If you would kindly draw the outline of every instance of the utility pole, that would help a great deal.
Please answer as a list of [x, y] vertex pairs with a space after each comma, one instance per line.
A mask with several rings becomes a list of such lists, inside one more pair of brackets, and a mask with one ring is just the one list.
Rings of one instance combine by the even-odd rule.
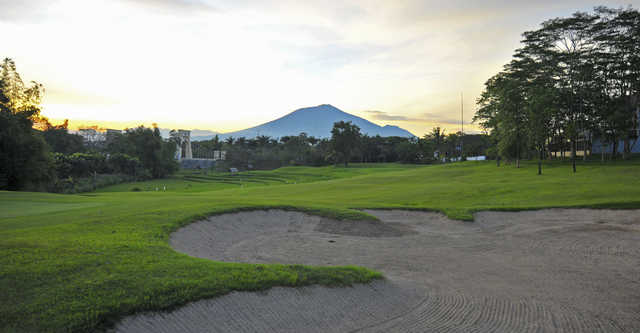
[[464, 111], [463, 96], [463, 92], [461, 92], [461, 148], [460, 159], [462, 162], [463, 153], [464, 125]]

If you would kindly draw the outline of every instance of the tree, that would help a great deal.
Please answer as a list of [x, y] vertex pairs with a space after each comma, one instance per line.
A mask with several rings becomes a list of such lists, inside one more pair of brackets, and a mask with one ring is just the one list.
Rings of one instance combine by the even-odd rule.
[[524, 79], [522, 73], [519, 71], [516, 63], [512, 63], [505, 67], [505, 71], [501, 72], [490, 79], [485, 83], [485, 89], [478, 101], [480, 108], [474, 117], [474, 121], [480, 121], [481, 126], [486, 129], [495, 129], [491, 133], [497, 137], [498, 149], [499, 154], [507, 158], [514, 158], [516, 161], [516, 167], [519, 167], [521, 155], [525, 141], [526, 126], [527, 118], [524, 109], [525, 102], [524, 93]]
[[62, 125], [52, 125], [45, 119], [41, 123], [41, 127], [43, 127], [42, 135], [49, 146], [52, 152], [55, 152], [67, 154], [71, 154], [84, 151], [83, 138], [76, 134], [70, 134], [68, 131], [68, 123], [67, 119]]
[[[487, 81], [484, 91], [478, 101], [479, 108], [474, 118], [496, 140], [501, 154], [506, 155], [534, 149], [538, 151], [539, 169], [545, 152], [559, 151], [563, 157], [566, 150], [571, 150], [572, 170], [576, 173], [576, 154], [578, 143], [582, 141], [585, 160], [594, 135], [613, 145], [613, 159], [618, 149], [618, 142], [623, 141], [623, 157], [627, 157], [638, 138], [637, 128], [638, 124], [637, 113], [640, 107], [640, 13], [634, 9], [613, 9], [598, 7], [594, 13], [576, 13], [567, 18], [557, 18], [543, 22], [540, 29], [523, 33], [522, 47], [516, 51], [511, 62], [499, 73]], [[519, 145], [521, 134], [526, 134], [526, 142]]]
[[18, 190], [28, 188], [37, 189], [43, 183], [49, 180], [51, 176], [50, 171], [50, 163], [46, 144], [43, 138], [32, 127], [33, 123], [28, 114], [23, 112], [13, 114], [9, 112], [0, 111], [0, 189], [11, 190]]
[[50, 178], [50, 160], [48, 155], [47, 146], [42, 137], [33, 127], [33, 121], [39, 116], [40, 110], [39, 104], [42, 86], [34, 82], [31, 88], [26, 88], [16, 70], [15, 63], [7, 57], [0, 66], [0, 189], [17, 190], [30, 187], [36, 188]]
[[2, 110], [13, 114], [22, 113], [28, 116], [32, 121], [40, 116], [40, 104], [44, 89], [42, 85], [32, 80], [30, 87], [26, 87], [19, 74], [16, 69], [15, 62], [9, 58], [5, 58], [0, 66], [0, 88], [2, 89], [4, 97], [0, 102]]
[[421, 154], [417, 139], [412, 140], [407, 140], [400, 143], [396, 146], [398, 152], [398, 156], [401, 162], [406, 163], [416, 163], [421, 159]]
[[438, 159], [440, 159], [444, 142], [446, 137], [445, 130], [438, 126], [431, 129], [430, 133], [425, 134], [424, 139], [433, 149], [429, 153], [435, 157], [436, 154]]
[[119, 153], [123, 153], [138, 159], [144, 168], [149, 171], [151, 177], [156, 178], [162, 178], [174, 172], [178, 169], [177, 163], [174, 159], [176, 147], [175, 143], [171, 141], [163, 141], [157, 126], [152, 129], [142, 126], [132, 129], [127, 129], [124, 134], [123, 138], [126, 143], [126, 147], [124, 151], [119, 151]]
[[360, 129], [358, 126], [349, 122], [340, 121], [335, 123], [331, 132], [332, 135], [331, 140], [333, 151], [343, 159], [344, 166], [347, 167], [353, 153], [357, 148], [361, 136]]
[[637, 131], [634, 130], [637, 122], [634, 117], [640, 105], [640, 13], [630, 8], [626, 9], [611, 9], [604, 7], [597, 7], [596, 11], [599, 15], [599, 21], [590, 29], [597, 46], [593, 55], [594, 73], [594, 86], [599, 103], [600, 111], [598, 120], [606, 129], [600, 131], [602, 135], [607, 136], [613, 145], [612, 159], [616, 156], [619, 139], [623, 140], [623, 158], [627, 158], [630, 154], [632, 146], [637, 140]]
[[542, 175], [542, 162], [546, 148], [547, 143], [550, 136], [552, 117], [555, 112], [554, 91], [550, 89], [546, 89], [542, 86], [537, 86], [530, 89], [538, 89], [531, 96], [525, 108], [528, 115], [529, 122], [527, 128], [527, 135], [531, 146], [538, 150], [538, 175]]
[[260, 147], [267, 147], [268, 143], [269, 144], [271, 140], [270, 136], [260, 135], [256, 137], [257, 146]]

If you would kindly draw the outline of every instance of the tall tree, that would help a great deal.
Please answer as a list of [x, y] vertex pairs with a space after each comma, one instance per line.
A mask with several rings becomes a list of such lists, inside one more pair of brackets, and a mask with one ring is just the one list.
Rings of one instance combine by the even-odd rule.
[[564, 130], [571, 141], [571, 156], [573, 172], [576, 172], [576, 153], [579, 134], [584, 133], [585, 125], [590, 119], [589, 110], [585, 102], [587, 98], [589, 82], [592, 76], [591, 54], [596, 47], [590, 29], [598, 17], [587, 13], [578, 12], [567, 18], [557, 18], [544, 22], [541, 29], [537, 32], [541, 37], [543, 47], [539, 49], [541, 57], [549, 57], [556, 63], [555, 74], [558, 79], [556, 84], [562, 97], [563, 109]]
[[484, 91], [478, 101], [479, 108], [474, 119], [496, 139], [503, 155], [508, 144], [524, 127], [528, 141], [526, 149], [536, 149], [541, 161], [546, 146], [547, 152], [559, 150], [563, 156], [567, 146], [571, 152], [572, 168], [576, 172], [576, 152], [581, 141], [586, 160], [588, 149], [592, 150], [592, 137], [596, 135], [612, 144], [614, 158], [618, 149], [618, 141], [623, 140], [623, 156], [627, 157], [638, 137], [638, 114], [640, 106], [640, 13], [634, 9], [611, 9], [599, 6], [594, 13], [576, 13], [567, 18], [557, 18], [543, 22], [540, 29], [523, 33], [522, 47], [515, 52], [513, 60], [499, 73], [487, 81]]
[[613, 159], [616, 155], [619, 139], [624, 141], [623, 157], [628, 157], [631, 151], [632, 145], [637, 139], [637, 114], [640, 104], [640, 13], [630, 8], [624, 9], [611, 9], [604, 7], [599, 7], [595, 9], [599, 16], [598, 22], [592, 27], [591, 31], [597, 44], [597, 51], [594, 55], [594, 76], [596, 84], [597, 95], [600, 101], [600, 115], [599, 119], [605, 127], [602, 134], [608, 136], [613, 145]]
[[357, 148], [359, 141], [361, 137], [360, 128], [356, 125], [349, 122], [340, 121], [335, 123], [331, 132], [332, 135], [331, 142], [334, 152], [342, 158], [345, 167], [347, 167], [353, 153]]
[[24, 83], [16, 68], [15, 62], [9, 58], [5, 58], [0, 65], [0, 78], [1, 86], [4, 96], [1, 107], [8, 112], [15, 113], [23, 113], [33, 120], [40, 116], [40, 105], [41, 99], [44, 93], [44, 89], [42, 85], [34, 81], [31, 82], [31, 86], [27, 87]]
[[428, 143], [434, 148], [431, 154], [438, 155], [437, 158], [440, 158], [440, 156], [446, 136], [445, 131], [438, 126], [431, 129], [430, 133], [425, 134], [424, 139]]
[[500, 155], [516, 161], [516, 167], [519, 167], [523, 149], [526, 142], [527, 116], [525, 109], [525, 85], [526, 77], [520, 69], [520, 64], [515, 61], [505, 67], [504, 71], [494, 76], [485, 83], [485, 89], [478, 101], [480, 108], [474, 117], [474, 121], [479, 121], [481, 126], [486, 129], [496, 129], [492, 134], [496, 136], [498, 141], [498, 150]]
[[32, 87], [25, 87], [16, 69], [15, 64], [11, 59], [5, 59], [0, 66], [0, 189], [17, 190], [27, 188], [37, 188], [51, 177], [50, 170], [50, 162], [46, 144], [39, 132], [33, 129], [33, 121], [39, 116], [40, 110], [39, 104], [43, 86], [34, 82]]

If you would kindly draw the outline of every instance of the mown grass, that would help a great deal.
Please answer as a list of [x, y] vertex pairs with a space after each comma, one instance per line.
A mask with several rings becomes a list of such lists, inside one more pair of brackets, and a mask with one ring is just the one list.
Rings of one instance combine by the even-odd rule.
[[41, 193], [0, 192], [0, 322], [0, 331], [77, 331], [94, 331], [107, 327], [122, 316], [140, 311], [169, 309], [194, 300], [216, 296], [235, 290], [257, 290], [277, 286], [299, 286], [311, 284], [342, 285], [364, 282], [381, 277], [379, 273], [360, 267], [311, 267], [295, 265], [264, 265], [221, 263], [190, 257], [173, 251], [168, 245], [169, 234], [180, 226], [209, 215], [249, 209], [278, 208], [300, 210], [341, 219], [372, 219], [357, 208], [386, 208], [419, 209], [441, 211], [453, 218], [470, 220], [475, 210], [514, 210], [559, 207], [640, 208], [640, 160], [627, 162], [603, 165], [594, 162], [578, 165], [578, 174], [572, 174], [568, 164], [556, 162], [546, 165], [543, 176], [536, 176], [536, 165], [526, 163], [518, 170], [509, 165], [498, 168], [491, 162], [468, 162], [448, 165], [422, 166], [387, 165], [313, 168], [296, 167], [238, 175], [247, 179], [229, 185], [225, 174], [196, 174], [184, 172], [171, 179], [156, 181], [174, 184], [165, 191], [132, 192], [131, 187], [145, 184], [122, 184], [84, 195], [60, 195]]
[[362, 175], [403, 170], [418, 167], [414, 165], [384, 164], [355, 164], [348, 168], [322, 167], [285, 167], [270, 171], [246, 171], [235, 174], [208, 170], [182, 170], [169, 178], [154, 180], [120, 184], [101, 188], [96, 192], [119, 192], [136, 190], [145, 191], [192, 192], [201, 192], [217, 190], [262, 186], [305, 183], [334, 179], [347, 178]]

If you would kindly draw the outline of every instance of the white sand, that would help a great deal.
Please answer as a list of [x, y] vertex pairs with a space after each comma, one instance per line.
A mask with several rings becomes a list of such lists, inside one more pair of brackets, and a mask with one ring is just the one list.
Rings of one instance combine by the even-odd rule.
[[136, 315], [125, 318], [114, 330], [121, 332], [449, 332], [640, 332], [640, 211], [551, 209], [525, 212], [483, 212], [475, 214], [475, 223], [452, 221], [437, 213], [394, 211], [367, 211], [380, 218], [382, 222], [337, 221], [301, 213], [276, 210], [247, 212], [217, 216], [187, 226], [172, 234], [170, 244], [178, 251], [198, 257], [233, 262], [306, 264], [311, 265], [359, 265], [382, 271], [387, 280], [346, 288], [307, 287], [301, 288], [274, 288], [264, 293], [236, 292], [209, 300], [195, 302], [169, 313]]

